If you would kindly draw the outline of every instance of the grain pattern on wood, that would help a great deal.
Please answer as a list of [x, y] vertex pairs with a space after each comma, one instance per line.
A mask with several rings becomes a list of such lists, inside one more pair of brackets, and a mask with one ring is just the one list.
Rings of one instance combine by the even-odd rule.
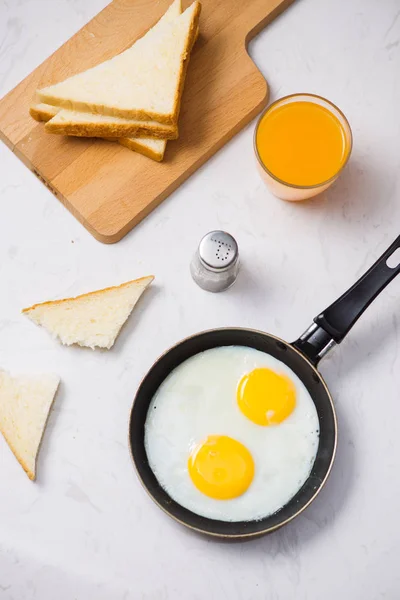
[[189, 65], [179, 124], [180, 140], [168, 143], [164, 162], [156, 163], [117, 144], [100, 140], [85, 140], [46, 134], [42, 123], [37, 123], [27, 114], [35, 90], [58, 81], [97, 64], [124, 50], [153, 25], [169, 6], [171, 0], [115, 0], [0, 101], [0, 137], [47, 186], [97, 239], [105, 243], [117, 242], [247, 123], [265, 106], [268, 96], [268, 88], [265, 80], [247, 53], [246, 43], [293, 0], [202, 0], [199, 38], [195, 45]]

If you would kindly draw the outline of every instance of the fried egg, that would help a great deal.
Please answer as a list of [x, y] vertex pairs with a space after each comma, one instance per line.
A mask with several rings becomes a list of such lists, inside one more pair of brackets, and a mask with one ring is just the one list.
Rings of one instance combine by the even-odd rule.
[[225, 346], [211, 349], [193, 356], [175, 368], [160, 386], [150, 403], [145, 424], [145, 448], [150, 466], [159, 483], [176, 502], [201, 516], [224, 521], [247, 521], [261, 519], [279, 510], [298, 492], [310, 474], [318, 448], [319, 436], [319, 422], [315, 406], [304, 384], [288, 366], [266, 353], [245, 346]]

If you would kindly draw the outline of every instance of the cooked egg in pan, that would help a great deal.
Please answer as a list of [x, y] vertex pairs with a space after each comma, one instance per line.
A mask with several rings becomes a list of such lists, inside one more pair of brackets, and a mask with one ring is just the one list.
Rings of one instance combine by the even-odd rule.
[[150, 404], [145, 425], [145, 446], [150, 466], [160, 484], [174, 501], [200, 515], [225, 521], [245, 521], [259, 519], [274, 513], [287, 503], [302, 486], [310, 474], [318, 448], [319, 424], [316, 408], [305, 386], [289, 367], [266, 353], [245, 346], [228, 346], [211, 349], [193, 356], [174, 369], [158, 389]]

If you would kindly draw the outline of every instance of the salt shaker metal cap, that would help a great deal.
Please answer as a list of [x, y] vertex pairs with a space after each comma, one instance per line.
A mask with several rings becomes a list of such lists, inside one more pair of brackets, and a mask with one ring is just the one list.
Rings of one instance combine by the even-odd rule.
[[222, 231], [211, 231], [204, 236], [200, 242], [198, 249], [192, 260], [190, 268], [193, 279], [202, 289], [213, 292], [220, 292], [226, 290], [235, 282], [239, 268], [239, 255], [237, 242], [229, 233]]

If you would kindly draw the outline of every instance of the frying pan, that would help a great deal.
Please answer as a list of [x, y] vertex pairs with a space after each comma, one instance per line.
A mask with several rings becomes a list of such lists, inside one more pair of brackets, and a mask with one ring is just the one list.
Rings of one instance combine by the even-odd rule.
[[[314, 319], [313, 323], [300, 338], [290, 344], [272, 335], [254, 330], [235, 328], [214, 329], [194, 335], [178, 343], [159, 358], [141, 382], [132, 407], [129, 430], [130, 445], [133, 461], [142, 484], [156, 504], [175, 520], [192, 529], [210, 535], [226, 538], [244, 538], [269, 533], [288, 523], [306, 509], [315, 498], [327, 480], [334, 460], [337, 442], [337, 422], [333, 402], [327, 387], [317, 368], [319, 362], [335, 345], [340, 343], [360, 316], [376, 297], [400, 271], [400, 235], [375, 264], [342, 296]], [[271, 355], [284, 363], [297, 374], [308, 390], [317, 410], [320, 426], [319, 446], [312, 470], [307, 480], [294, 497], [277, 512], [260, 520], [233, 522], [215, 520], [198, 515], [175, 502], [159, 484], [149, 465], [144, 445], [145, 423], [150, 401], [161, 384], [174, 368], [195, 354], [216, 347], [231, 345], [248, 346]]]

